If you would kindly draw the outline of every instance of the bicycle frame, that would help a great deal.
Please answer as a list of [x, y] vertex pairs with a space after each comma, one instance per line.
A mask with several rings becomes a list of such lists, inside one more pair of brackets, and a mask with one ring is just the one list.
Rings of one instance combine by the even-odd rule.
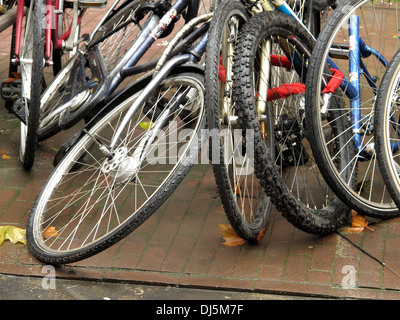
[[[61, 51], [65, 48], [65, 43], [70, 37], [75, 39], [76, 29], [80, 22], [84, 12], [84, 10], [79, 10], [77, 0], [74, 0], [74, 12], [73, 25], [63, 34], [59, 36], [60, 31], [59, 28], [59, 15], [63, 15], [63, 10], [59, 10], [60, 6], [63, 7], [63, 0], [46, 0], [46, 10], [45, 33], [45, 65], [47, 66], [51, 65], [51, 60], [52, 50]], [[13, 54], [13, 63], [19, 63], [19, 60], [21, 52], [21, 47], [22, 31], [24, 11], [25, 4], [25, 0], [18, 0], [17, 6], [15, 46]], [[35, 1], [31, 1], [31, 6], [29, 15], [32, 11], [32, 6]]]
[[[359, 17], [355, 15], [352, 15], [349, 20], [349, 37], [350, 41], [348, 49], [347, 48], [343, 48], [342, 52], [334, 52], [335, 55], [349, 60], [349, 70], [351, 78], [347, 79], [344, 75], [340, 86], [344, 93], [350, 100], [350, 120], [352, 128], [354, 145], [356, 149], [360, 151], [360, 156], [367, 159], [371, 158], [373, 146], [370, 146], [372, 149], [368, 151], [366, 146], [363, 143], [361, 134], [362, 118], [360, 104], [360, 93], [361, 95], [360, 80], [361, 74], [363, 74], [367, 81], [372, 91], [376, 96], [377, 92], [377, 88], [375, 83], [375, 79], [371, 76], [362, 59], [372, 56], [376, 57], [379, 62], [386, 68], [389, 64], [385, 57], [376, 50], [366, 45], [362, 39], [359, 32]], [[341, 69], [328, 57], [328, 62], [332, 68], [339, 70]], [[324, 106], [322, 113], [326, 112], [327, 106]]]
[[190, 0], [177, 0], [174, 4], [164, 16], [160, 18], [154, 13], [143, 29], [139, 38], [135, 43], [128, 51], [124, 59], [121, 60], [114, 69], [110, 76], [112, 80], [108, 87], [107, 91], [105, 93], [105, 97], [110, 96], [126, 77], [123, 75], [124, 71], [136, 65], [138, 62], [152, 45], [160, 36], [171, 24], [177, 15], [178, 15], [187, 7]]

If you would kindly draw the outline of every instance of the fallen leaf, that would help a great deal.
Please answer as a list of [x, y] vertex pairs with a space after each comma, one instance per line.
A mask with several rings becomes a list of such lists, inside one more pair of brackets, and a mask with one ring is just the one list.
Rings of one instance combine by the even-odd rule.
[[257, 237], [257, 242], [260, 243], [260, 242], [263, 237], [265, 233], [266, 227], [264, 227], [260, 232]]
[[11, 159], [11, 157], [5, 153], [2, 154], [2, 159]]
[[24, 229], [18, 228], [14, 226], [0, 226], [0, 245], [3, 241], [8, 240], [14, 244], [18, 242], [20, 242], [24, 244], [26, 244], [26, 236], [25, 238], [26, 230]]
[[11, 77], [4, 81], [5, 83], [9, 83], [15, 81], [13, 80], [21, 79], [21, 73], [18, 73], [14, 72], [12, 73], [14, 77]]
[[141, 129], [146, 130], [150, 128], [153, 124], [150, 120], [149, 122], [140, 122], [139, 125], [141, 128]]
[[221, 244], [223, 245], [232, 247], [244, 245], [245, 244], [245, 240], [239, 237], [232, 228], [230, 224], [226, 224], [226, 225], [219, 224], [220, 231], [225, 241]]
[[44, 230], [42, 234], [44, 238], [50, 238], [58, 235], [59, 234], [54, 226], [50, 226], [48, 227]]
[[375, 230], [369, 227], [368, 228], [368, 223], [369, 222], [365, 221], [365, 217], [362, 215], [353, 210], [352, 209], [352, 213], [351, 226], [344, 232], [349, 233], [359, 233], [363, 232], [365, 228], [366, 228], [373, 231]]

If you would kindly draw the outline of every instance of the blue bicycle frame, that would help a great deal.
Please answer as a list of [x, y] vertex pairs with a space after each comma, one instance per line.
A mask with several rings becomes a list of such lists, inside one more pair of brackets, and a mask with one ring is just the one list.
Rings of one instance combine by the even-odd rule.
[[[378, 51], [366, 45], [362, 39], [359, 32], [359, 16], [354, 15], [349, 18], [349, 63], [350, 79], [344, 78], [340, 86], [343, 91], [350, 100], [350, 119], [354, 134], [353, 139], [356, 149], [360, 151], [360, 155], [368, 159], [372, 156], [365, 151], [360, 131], [362, 124], [362, 119], [360, 103], [361, 88], [360, 87], [360, 80], [361, 74], [363, 74], [375, 95], [377, 92], [376, 83], [376, 78], [372, 77], [363, 62], [362, 58], [366, 58], [372, 55], [376, 57], [381, 64], [386, 68], [389, 63]], [[330, 60], [327, 62], [334, 68], [339, 68]]]
[[[179, 14], [186, 8], [190, 0], [178, 0], [161, 19], [155, 15], [152, 16], [150, 22], [146, 26], [141, 33], [143, 35], [135, 45], [134, 53], [121, 69], [119, 73], [112, 80], [105, 94], [106, 97], [113, 93], [116, 88], [120, 85], [124, 78], [121, 74], [127, 69], [135, 66], [138, 62], [152, 45], [168, 27], [176, 17]], [[156, 23], [155, 27], [152, 26]]]
[[[381, 53], [365, 44], [360, 35], [359, 30], [359, 17], [354, 15], [349, 18], [349, 63], [350, 79], [344, 78], [340, 86], [343, 91], [350, 100], [350, 119], [354, 134], [353, 138], [356, 149], [360, 151], [360, 155], [368, 160], [371, 156], [365, 152], [365, 147], [363, 143], [360, 131], [362, 124], [362, 118], [360, 104], [360, 93], [361, 95], [360, 80], [361, 74], [363, 74], [375, 95], [377, 94], [376, 82], [376, 78], [371, 76], [362, 59], [374, 55], [385, 68], [390, 64]], [[281, 2], [278, 0], [272, 0], [275, 6], [276, 10], [292, 17], [302, 25], [304, 26], [300, 19], [295, 14], [286, 2]], [[340, 70], [336, 64], [332, 60], [328, 58], [328, 63], [334, 68]], [[395, 151], [400, 147], [400, 143], [394, 143], [392, 147]], [[313, 38], [315, 41], [315, 37], [308, 31]]]

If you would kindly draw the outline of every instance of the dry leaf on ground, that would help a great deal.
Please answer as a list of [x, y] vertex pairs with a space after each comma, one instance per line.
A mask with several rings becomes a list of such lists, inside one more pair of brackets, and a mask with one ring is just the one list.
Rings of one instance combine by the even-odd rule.
[[0, 154], [2, 157], [2, 159], [11, 159], [11, 158], [5, 151], [1, 150], [0, 149]]
[[363, 232], [365, 228], [366, 228], [373, 231], [375, 230], [369, 227], [368, 228], [368, 223], [369, 222], [365, 221], [365, 217], [361, 214], [357, 213], [356, 211], [352, 210], [352, 213], [351, 226], [344, 232], [349, 233], [359, 233]]
[[20, 243], [26, 244], [26, 236], [25, 238], [26, 230], [24, 229], [18, 228], [14, 226], [0, 226], [0, 245], [3, 241], [8, 240], [13, 243], [22, 242]]
[[21, 73], [13, 72], [12, 73], [13, 77], [11, 77], [4, 81], [5, 83], [9, 83], [15, 81], [13, 80], [21, 79]]
[[[241, 246], [245, 244], [246, 240], [245, 240], [237, 235], [230, 224], [219, 224], [220, 231], [222, 235], [225, 242], [222, 243], [222, 245], [234, 247], [237, 246]], [[260, 243], [265, 233], [266, 229], [266, 227], [264, 227], [260, 232], [257, 237], [257, 243]]]
[[48, 227], [44, 230], [42, 234], [44, 238], [50, 238], [58, 235], [59, 234], [54, 226], [50, 226]]
[[266, 230], [266, 227], [264, 227], [260, 232], [257, 237], [257, 241], [259, 244], [264, 235]]
[[220, 231], [225, 241], [221, 244], [223, 245], [232, 247], [239, 246], [243, 245], [245, 242], [245, 240], [239, 237], [232, 228], [230, 224], [219, 224]]

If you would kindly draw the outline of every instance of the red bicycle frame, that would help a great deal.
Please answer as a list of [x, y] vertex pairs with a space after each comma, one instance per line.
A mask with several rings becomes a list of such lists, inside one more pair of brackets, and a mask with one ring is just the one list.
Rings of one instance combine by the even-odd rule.
[[[58, 12], [56, 15], [55, 10], [59, 10], [60, 0], [46, 0], [46, 5], [45, 38], [45, 64], [49, 65], [50, 59], [52, 55], [52, 50], [57, 51], [63, 51], [63, 43], [67, 40], [70, 35], [73, 26], [71, 25], [67, 31], [60, 36], [59, 23], [60, 18]], [[15, 44], [13, 55], [14, 61], [18, 63], [21, 51], [21, 46], [22, 30], [24, 11], [25, 4], [25, 0], [18, 0], [17, 7], [16, 25]], [[83, 11], [78, 15], [78, 26], [80, 22], [82, 17]]]

